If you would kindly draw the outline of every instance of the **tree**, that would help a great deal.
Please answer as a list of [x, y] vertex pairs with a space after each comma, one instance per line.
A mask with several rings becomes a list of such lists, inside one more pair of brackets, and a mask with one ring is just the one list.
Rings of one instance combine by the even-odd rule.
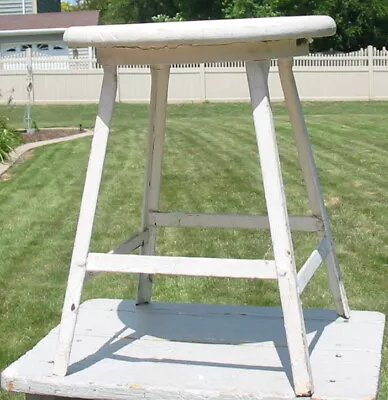
[[388, 45], [388, 0], [249, 0], [84, 0], [77, 5], [82, 9], [100, 9], [100, 23], [127, 23], [176, 20], [199, 20], [208, 19], [231, 18], [264, 17], [282, 15], [305, 15], [324, 14], [332, 16], [337, 24], [337, 34], [330, 38], [316, 39], [313, 44], [313, 49], [318, 51], [332, 49], [346, 51], [357, 50], [370, 44], [379, 47]]
[[174, 6], [176, 7], [177, 11], [182, 13], [183, 17], [187, 20], [198, 20], [215, 19], [219, 19], [223, 17], [222, 10], [222, 0], [174, 0]]
[[332, 16], [336, 22], [337, 26], [337, 34], [331, 38], [317, 39], [314, 43], [315, 50], [325, 50], [331, 48], [338, 50], [347, 51], [357, 50], [366, 47], [370, 44], [379, 47], [388, 44], [388, 0], [300, 0], [296, 2], [293, 0], [278, 0], [277, 8], [282, 15], [297, 15], [324, 14]]
[[222, 11], [225, 18], [242, 18], [265, 17], [271, 17], [279, 15], [279, 13], [276, 9], [276, 2], [270, 2], [266, 0], [262, 1], [248, 0], [223, 0], [223, 7]]
[[152, 22], [174, 22], [183, 21], [185, 20], [181, 13], [176, 13], [175, 16], [171, 17], [168, 16], [164, 14], [159, 14], [155, 16], [152, 17]]
[[258, 17], [281, 15], [311, 15], [322, 14], [332, 16], [336, 22], [337, 26], [337, 34], [329, 38], [316, 39], [313, 44], [313, 50], [328, 50], [331, 48], [341, 51], [351, 51], [366, 47], [370, 44], [379, 47], [388, 45], [388, 0], [297, 0], [224, 0], [223, 5], [223, 13], [225, 18], [235, 18]]
[[76, 4], [71, 4], [70, 2], [66, 1], [62, 1], [61, 4], [61, 11], [67, 12], [72, 11], [79, 11], [81, 9], [80, 5]]
[[168, 16], [171, 15], [176, 15], [179, 11], [174, 5], [172, 0], [166, 0], [162, 1], [158, 0], [84, 0], [83, 4], [83, 8], [88, 9], [95, 9], [100, 10], [100, 22], [103, 24], [114, 24], [151, 22], [153, 16], [161, 14]]
[[118, 23], [151, 22], [153, 17], [160, 15], [170, 18], [175, 19], [177, 15], [184, 20], [189, 20], [212, 19], [222, 18], [222, 9], [221, 0], [198, 0], [194, 1], [190, 0], [84, 0], [82, 7], [85, 9], [96, 9], [100, 10], [101, 23], [107, 24], [110, 23]]

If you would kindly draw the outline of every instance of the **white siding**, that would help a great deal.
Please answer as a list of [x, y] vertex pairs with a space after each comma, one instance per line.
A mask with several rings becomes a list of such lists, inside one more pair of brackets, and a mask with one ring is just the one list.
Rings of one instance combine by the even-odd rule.
[[44, 43], [48, 42], [53, 43], [63, 43], [63, 33], [57, 34], [52, 34], [32, 35], [28, 35], [12, 36], [12, 32], [11, 30], [9, 36], [0, 38], [0, 44], [17, 44], [40, 43]]
[[32, 1], [34, 0], [24, 0], [25, 9], [23, 12], [23, 0], [0, 0], [0, 15], [15, 14], [22, 14], [24, 13], [29, 14], [33, 12]]

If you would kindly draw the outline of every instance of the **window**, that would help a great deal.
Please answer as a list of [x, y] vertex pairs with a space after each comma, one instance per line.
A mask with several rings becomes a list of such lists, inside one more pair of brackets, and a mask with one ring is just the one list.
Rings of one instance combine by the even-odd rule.
[[49, 45], [47, 44], [37, 44], [37, 46], [36, 46], [38, 51], [48, 51], [49, 49]]
[[26, 55], [27, 49], [31, 49], [32, 53], [38, 55], [42, 57], [47, 56], [53, 56], [58, 57], [69, 56], [69, 51], [68, 47], [60, 42], [45, 42], [40, 42], [32, 43], [30, 42], [17, 44], [13, 43], [8, 43], [0, 45], [0, 54], [6, 55], [9, 57], [17, 55], [23, 57]]
[[30, 48], [32, 48], [32, 45], [30, 44], [26, 44], [21, 46], [21, 51], [25, 51]]

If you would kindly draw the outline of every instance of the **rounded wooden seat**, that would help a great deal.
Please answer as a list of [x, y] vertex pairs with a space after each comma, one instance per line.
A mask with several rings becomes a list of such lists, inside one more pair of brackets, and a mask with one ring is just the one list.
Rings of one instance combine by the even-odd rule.
[[125, 47], [135, 46], [148, 48], [175, 45], [211, 45], [227, 43], [275, 41], [287, 39], [297, 39], [332, 36], [335, 32], [337, 26], [330, 16], [316, 15], [314, 16], [305, 16], [218, 20], [133, 24], [72, 27], [65, 32], [64, 39], [70, 46], [93, 46], [98, 48]]
[[218, 20], [112, 25], [76, 27], [71, 27], [64, 33], [64, 41], [71, 47], [86, 47], [91, 46], [97, 48], [97, 56], [101, 65], [168, 64], [242, 60], [246, 61], [270, 59], [306, 55], [309, 50], [309, 39], [334, 35], [337, 26], [330, 16], [318, 15], [313, 16], [280, 17], [225, 20]]

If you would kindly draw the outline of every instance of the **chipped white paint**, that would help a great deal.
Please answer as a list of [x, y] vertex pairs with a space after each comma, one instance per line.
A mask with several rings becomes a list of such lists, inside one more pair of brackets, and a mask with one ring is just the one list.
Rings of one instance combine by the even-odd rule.
[[116, 67], [105, 67], [99, 107], [95, 125], [94, 133], [81, 205], [70, 268], [61, 321], [61, 327], [55, 359], [54, 368], [54, 373], [60, 376], [66, 375], [76, 322], [86, 268], [86, 263], [91, 237], [100, 183], [107, 144], [117, 85], [117, 74]]
[[92, 45], [98, 48], [110, 48], [122, 47], [127, 48], [138, 47], [144, 50], [151, 50], [156, 47], [188, 45], [193, 45], [191, 46], [221, 44], [236, 42], [255, 42], [278, 41], [284, 39], [299, 39], [330, 36], [336, 32], [336, 26], [334, 20], [327, 16], [318, 15], [314, 16], [280, 17], [274, 18], [262, 18], [175, 22], [159, 23], [116, 25], [104, 25], [81, 27], [71, 27], [65, 31], [64, 40], [69, 46], [78, 47], [88, 47]]
[[280, 297], [284, 315], [284, 323], [289, 351], [296, 394], [300, 396], [309, 396], [314, 392], [302, 309], [297, 286], [297, 275], [285, 196], [273, 119], [269, 98], [268, 83], [269, 61], [248, 62], [246, 66], [249, 88], [252, 101], [253, 116], [261, 167], [265, 197], [269, 219], [273, 250], [277, 271]]
[[297, 275], [298, 285], [299, 294], [301, 294], [316, 271], [328, 255], [330, 251], [330, 244], [325, 236], [321, 241], [316, 249], [312, 253], [303, 266], [302, 266]]
[[110, 63], [120, 65], [139, 65], [148, 63], [155, 64], [163, 64], [186, 63], [231, 61], [240, 60], [252, 60], [277, 58], [283, 56], [300, 56], [309, 54], [309, 47], [307, 41], [285, 40], [261, 42], [233, 42], [225, 44], [205, 45], [197, 46], [185, 45], [146, 49], [147, 51], [139, 47], [127, 48], [99, 48], [98, 55], [98, 59], [100, 63]]
[[337, 311], [343, 317], [349, 318], [350, 314], [347, 298], [334, 246], [330, 224], [325, 205], [311, 146], [301, 104], [292, 70], [292, 59], [278, 59], [278, 65], [281, 82], [297, 148], [304, 177], [313, 214], [322, 218], [324, 229], [324, 233], [331, 247], [331, 251], [325, 260], [325, 264], [328, 276], [330, 289], [334, 299]]
[[[96, 299], [81, 304], [68, 377], [59, 377], [52, 374], [52, 355], [55, 350], [58, 327], [31, 350], [2, 372], [2, 387], [7, 390], [35, 395], [31, 400], [50, 400], [43, 396], [64, 396], [68, 398], [132, 400], [202, 400], [206, 399], [223, 400], [297, 400], [294, 393], [283, 325], [281, 308], [168, 303], [156, 303], [135, 307], [135, 301]], [[305, 314], [308, 343], [310, 347], [316, 399], [335, 400], [362, 400], [376, 398], [378, 391], [379, 375], [384, 328], [384, 314], [352, 310], [352, 317], [348, 322], [338, 317], [335, 311], [306, 309]]]
[[[214, 228], [241, 229], [269, 229], [269, 220], [267, 215], [253, 215], [231, 214], [186, 213], [182, 212], [165, 212], [155, 211], [150, 213], [150, 221], [157, 226], [172, 227], [191, 227]], [[303, 216], [289, 216], [291, 230], [299, 231], [314, 232], [322, 230], [322, 225], [321, 220], [315, 217]]]
[[93, 253], [89, 253], [87, 264], [87, 271], [96, 272], [109, 272], [132, 273], [178, 275], [240, 278], [255, 279], [277, 279], [274, 261], [260, 260], [233, 259], [186, 257], [152, 256], [123, 254], [117, 255], [113, 254]]
[[149, 232], [150, 231], [146, 230], [144, 232], [138, 233], [132, 236], [128, 239], [109, 252], [111, 254], [128, 254], [132, 252], [138, 248], [142, 246], [148, 241], [149, 236]]
[[267, 59], [308, 54], [308, 39], [312, 37], [330, 36], [334, 34], [336, 29], [335, 23], [329, 16], [304, 16], [296, 17], [261, 18], [232, 20], [175, 22], [171, 23], [115, 25], [106, 26], [72, 27], [66, 30], [63, 40], [71, 47], [86, 47], [93, 46], [98, 48], [98, 59], [101, 64], [113, 64], [118, 65], [133, 64], [168, 64], [177, 63]]
[[[145, 173], [143, 208], [141, 231], [148, 230], [149, 234], [148, 241], [140, 248], [140, 254], [147, 255], [153, 255], [155, 252], [157, 230], [155, 226], [150, 223], [150, 211], [158, 209], [161, 183], [166, 117], [167, 102], [170, 65], [153, 65], [151, 68], [151, 95], [149, 111], [148, 141], [147, 158], [147, 163]], [[151, 300], [152, 288], [152, 276], [145, 274], [140, 274], [138, 279], [137, 304], [147, 303]]]

